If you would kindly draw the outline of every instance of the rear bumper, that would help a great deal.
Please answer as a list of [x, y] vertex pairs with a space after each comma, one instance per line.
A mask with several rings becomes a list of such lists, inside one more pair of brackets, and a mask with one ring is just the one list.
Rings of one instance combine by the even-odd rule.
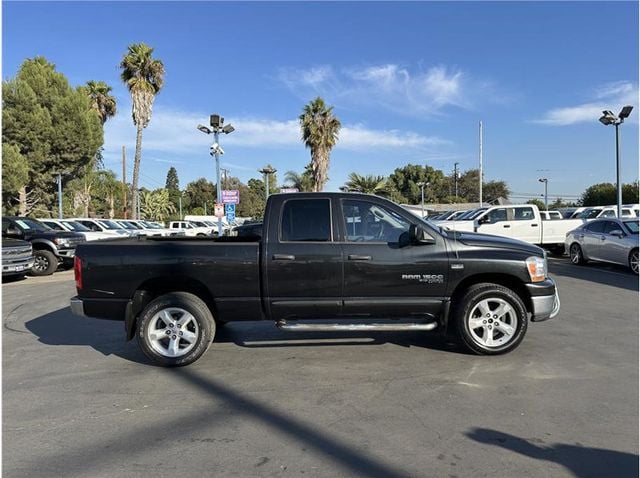
[[556, 285], [554, 280], [549, 278], [542, 282], [527, 284], [526, 285], [531, 297], [532, 313], [531, 321], [538, 322], [554, 318], [558, 315], [560, 308], [560, 300]]
[[70, 308], [72, 313], [77, 316], [81, 316], [86, 317], [86, 315], [84, 311], [84, 307], [83, 302], [82, 300], [76, 297], [75, 297], [70, 300]]
[[70, 308], [73, 314], [79, 316], [110, 320], [115, 320], [124, 321], [125, 317], [128, 300], [116, 299], [81, 298], [76, 296], [70, 299]]

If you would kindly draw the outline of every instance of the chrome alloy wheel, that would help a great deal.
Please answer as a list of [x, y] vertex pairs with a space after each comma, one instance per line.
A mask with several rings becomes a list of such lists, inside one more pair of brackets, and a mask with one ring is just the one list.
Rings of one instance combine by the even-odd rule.
[[639, 266], [639, 254], [638, 250], [634, 250], [631, 254], [629, 260], [629, 264], [631, 269], [633, 273], [638, 274]]
[[580, 264], [582, 260], [582, 254], [580, 246], [577, 244], [572, 244], [570, 250], [570, 259], [573, 264]]
[[41, 272], [42, 272], [46, 271], [49, 267], [50, 266], [49, 261], [47, 257], [42, 255], [36, 255], [34, 258], [34, 262], [33, 267], [36, 271]]
[[508, 302], [500, 298], [489, 298], [481, 301], [474, 307], [468, 317], [467, 321], [470, 334], [473, 340], [480, 345], [489, 348], [500, 347], [506, 344], [512, 340], [516, 333], [519, 319], [516, 312]]
[[160, 310], [150, 321], [146, 331], [146, 337], [148, 342], [156, 352], [165, 357], [174, 358], [183, 356], [189, 352], [195, 346], [200, 333], [198, 324], [194, 316], [186, 310], [181, 308], [172, 307]]

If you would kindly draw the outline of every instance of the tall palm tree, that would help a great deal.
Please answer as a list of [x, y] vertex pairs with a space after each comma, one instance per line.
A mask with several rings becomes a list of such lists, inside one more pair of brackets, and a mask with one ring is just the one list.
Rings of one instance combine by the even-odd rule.
[[328, 179], [327, 175], [329, 167], [331, 150], [337, 142], [341, 124], [339, 120], [333, 115], [333, 107], [328, 107], [322, 98], [318, 97], [303, 107], [303, 112], [299, 117], [302, 135], [302, 140], [311, 153], [311, 164], [313, 184], [313, 191], [322, 191], [322, 190]]
[[369, 175], [363, 176], [353, 172], [349, 176], [348, 180], [345, 185], [351, 191], [352, 191], [370, 194], [380, 194], [386, 192], [387, 180], [382, 176]]
[[116, 114], [116, 100], [110, 93], [113, 89], [103, 81], [94, 81], [92, 80], [87, 82], [87, 83], [83, 88], [91, 102], [91, 107], [96, 111], [100, 118], [103, 125]]
[[313, 181], [310, 172], [310, 167], [307, 173], [307, 169], [301, 174], [291, 170], [286, 172], [285, 177], [285, 182], [288, 187], [296, 188], [301, 192], [308, 192], [313, 190]]
[[129, 45], [120, 65], [121, 71], [121, 78], [128, 88], [132, 98], [132, 118], [137, 129], [132, 184], [132, 209], [137, 212], [139, 200], [138, 183], [141, 158], [142, 130], [148, 126], [151, 117], [153, 101], [163, 86], [165, 71], [162, 61], [152, 58], [153, 48], [143, 43]]

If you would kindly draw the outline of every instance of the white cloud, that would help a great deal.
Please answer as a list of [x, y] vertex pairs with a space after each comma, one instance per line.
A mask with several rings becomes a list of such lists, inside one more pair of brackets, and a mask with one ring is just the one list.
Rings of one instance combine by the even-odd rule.
[[363, 67], [350, 67], [337, 71], [327, 65], [312, 67], [308, 70], [298, 69], [281, 69], [277, 79], [295, 94], [304, 99], [317, 94], [325, 97], [331, 102], [345, 108], [355, 106], [359, 108], [381, 108], [405, 115], [419, 116], [440, 115], [446, 107], [452, 106], [471, 110], [478, 101], [504, 101], [505, 95], [496, 95], [490, 82], [473, 80], [469, 75], [459, 70], [440, 65], [424, 70], [413, 71], [406, 67], [396, 64], [390, 63]]
[[[159, 153], [166, 153], [176, 155], [193, 153], [202, 154], [211, 142], [213, 137], [208, 137], [196, 129], [197, 124], [207, 124], [208, 116], [204, 114], [172, 111], [159, 108], [154, 111], [150, 124], [143, 132], [143, 151], [150, 153], [155, 157]], [[282, 121], [263, 118], [228, 118], [227, 121], [235, 126], [236, 132], [223, 138], [223, 146], [251, 148], [302, 148], [299, 123], [296, 119]], [[419, 150], [449, 143], [441, 138], [422, 135], [411, 131], [385, 130], [371, 129], [362, 124], [343, 125], [336, 149], [354, 150], [359, 151], [401, 148]], [[105, 125], [105, 156], [111, 158], [120, 157], [120, 148], [124, 145], [131, 151], [135, 146], [135, 129], [128, 115], [119, 115]]]
[[549, 110], [540, 118], [532, 121], [537, 123], [550, 125], [563, 126], [586, 122], [594, 122], [601, 115], [603, 110], [612, 110], [617, 113], [623, 105], [637, 105], [638, 91], [637, 86], [628, 81], [619, 81], [602, 85], [593, 92], [594, 100], [580, 105], [557, 108]]

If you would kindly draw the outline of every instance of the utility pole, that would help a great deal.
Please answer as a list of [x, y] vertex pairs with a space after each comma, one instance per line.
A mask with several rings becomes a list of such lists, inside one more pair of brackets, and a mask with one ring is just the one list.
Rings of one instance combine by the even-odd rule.
[[482, 191], [483, 185], [483, 124], [481, 120], [479, 123], [479, 198], [480, 208], [483, 204], [483, 189]]
[[59, 215], [59, 219], [63, 219], [62, 197], [62, 183], [61, 174], [57, 173], [58, 194], [58, 203]]
[[454, 178], [455, 190], [455, 194], [456, 200], [458, 197], [458, 164], [460, 163], [456, 162], [454, 164]]
[[127, 219], [127, 196], [126, 173], [126, 160], [125, 147], [123, 144], [122, 149], [122, 163], [123, 185], [123, 203], [124, 215], [124, 219]]
[[223, 189], [226, 189], [227, 184], [228, 176], [229, 169], [221, 168], [219, 169], [222, 171], [223, 175], [222, 183]]
[[179, 201], [179, 219], [182, 220], [182, 192], [180, 192]]

